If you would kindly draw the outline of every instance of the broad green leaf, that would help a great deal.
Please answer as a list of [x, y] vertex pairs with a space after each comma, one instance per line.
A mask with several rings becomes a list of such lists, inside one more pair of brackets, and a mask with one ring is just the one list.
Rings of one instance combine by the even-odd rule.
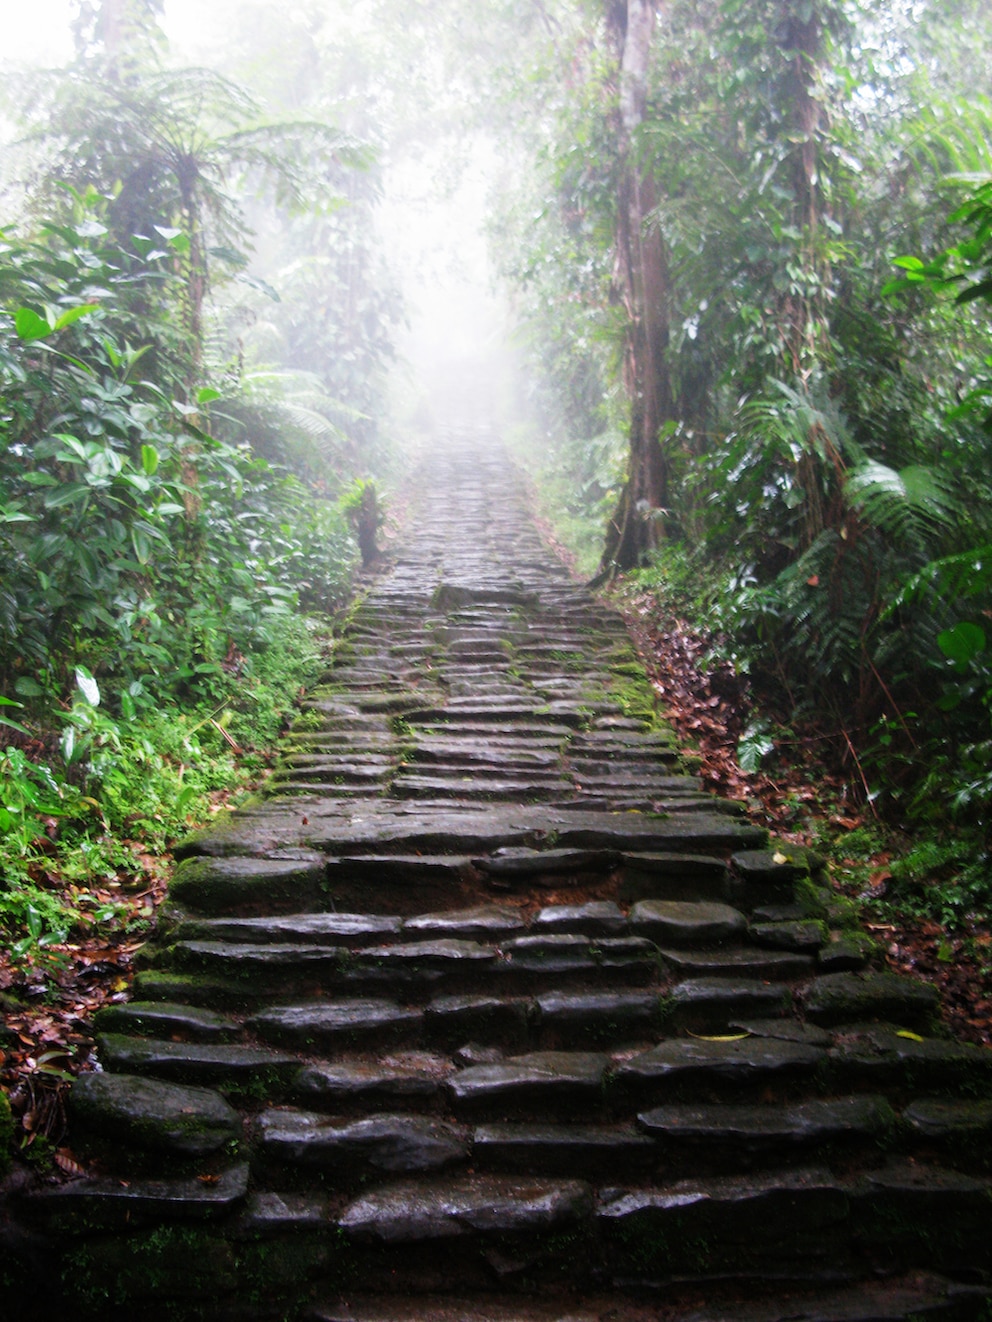
[[44, 688], [34, 677], [25, 675], [18, 678], [15, 683], [14, 688], [16, 692], [25, 697], [36, 697], [43, 696], [45, 692]]
[[49, 336], [54, 328], [43, 318], [31, 308], [21, 307], [14, 314], [15, 329], [18, 336], [23, 342], [32, 342]]
[[77, 687], [88, 704], [94, 707], [100, 706], [100, 690], [97, 682], [87, 668], [78, 665], [75, 669], [75, 678]]
[[76, 322], [82, 317], [98, 308], [100, 304], [91, 303], [71, 308], [58, 317], [52, 329], [58, 331]]
[[967, 666], [971, 660], [985, 650], [987, 641], [984, 630], [979, 626], [969, 622], [960, 622], [950, 629], [942, 631], [937, 638], [937, 644], [941, 651], [960, 668]]
[[221, 391], [208, 387], [204, 387], [197, 391], [196, 396], [197, 403], [202, 404], [208, 404], [222, 397]]
[[146, 475], [150, 476], [154, 475], [158, 468], [160, 460], [158, 450], [153, 446], [149, 444], [143, 444], [141, 448], [141, 461], [142, 467]]

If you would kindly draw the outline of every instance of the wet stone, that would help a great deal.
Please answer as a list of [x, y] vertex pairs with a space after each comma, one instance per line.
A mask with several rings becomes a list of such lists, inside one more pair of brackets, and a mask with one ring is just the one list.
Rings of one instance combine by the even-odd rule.
[[418, 971], [443, 973], [470, 966], [479, 967], [496, 963], [497, 954], [493, 948], [470, 940], [448, 939], [413, 941], [396, 945], [362, 948], [356, 954], [356, 958], [363, 963], [388, 969], [409, 967]]
[[874, 941], [865, 934], [845, 935], [830, 940], [820, 949], [817, 960], [818, 969], [823, 973], [855, 972], [863, 969], [876, 945]]
[[494, 942], [524, 930], [526, 925], [517, 909], [507, 906], [481, 905], [473, 908], [420, 915], [406, 920], [403, 925], [404, 938], [440, 937]]
[[182, 1086], [132, 1075], [93, 1073], [80, 1076], [71, 1088], [69, 1106], [74, 1124], [115, 1143], [168, 1152], [185, 1157], [198, 1157], [214, 1152], [240, 1137], [241, 1128], [239, 1115], [218, 1093], [205, 1088]]
[[630, 912], [630, 925], [633, 931], [667, 945], [684, 946], [697, 946], [719, 944], [746, 931], [746, 920], [743, 914], [729, 906], [715, 902], [699, 902], [660, 900], [644, 900], [634, 905]]
[[752, 922], [748, 933], [756, 944], [769, 948], [808, 953], [816, 953], [825, 943], [825, 934], [824, 925], [815, 920], [800, 921]]
[[590, 1217], [593, 1202], [588, 1186], [576, 1180], [558, 1181], [525, 1177], [509, 1178], [475, 1176], [424, 1183], [406, 1183], [374, 1191], [352, 1203], [337, 1222], [348, 1237], [361, 1241], [385, 1244], [459, 1238], [475, 1235], [535, 1234], [567, 1228]]
[[532, 922], [535, 934], [562, 932], [570, 932], [596, 937], [619, 935], [626, 930], [627, 924], [623, 913], [615, 903], [606, 901], [594, 901], [583, 904], [547, 906], [539, 911]]
[[701, 1237], [713, 1240], [722, 1255], [733, 1245], [780, 1247], [782, 1242], [793, 1243], [797, 1234], [827, 1234], [832, 1227], [842, 1228], [849, 1214], [849, 1198], [845, 1186], [825, 1171], [797, 1171], [707, 1180], [686, 1180], [664, 1189], [640, 1189], [611, 1192], [603, 1198], [598, 1216], [603, 1232], [634, 1245], [645, 1236], [677, 1235], [673, 1262], [659, 1264], [663, 1270], [678, 1270], [680, 1248]]
[[760, 1038], [766, 1038], [803, 1043], [813, 1046], [829, 1047], [833, 1040], [831, 1033], [824, 1029], [792, 1019], [762, 1019], [740, 1018], [731, 1021], [730, 1027]]
[[549, 934], [545, 935], [530, 935], [502, 942], [501, 950], [513, 969], [552, 972], [565, 972], [593, 966], [590, 938], [575, 934]]
[[575, 1041], [584, 1037], [602, 1039], [626, 1035], [650, 1035], [659, 1031], [662, 1020], [660, 996], [653, 992], [613, 992], [570, 993], [557, 991], [536, 996], [540, 1027]]
[[368, 1106], [424, 1103], [437, 1096], [441, 1083], [454, 1069], [449, 1060], [426, 1053], [411, 1053], [406, 1060], [345, 1060], [309, 1065], [301, 1069], [295, 1079], [292, 1092], [296, 1098], [310, 1105], [321, 1105], [329, 1108], [344, 1107], [358, 1104]]
[[988, 1141], [992, 1136], [992, 1100], [952, 1099], [936, 1098], [916, 1101], [905, 1108], [902, 1117], [903, 1123], [919, 1136], [927, 1139], [943, 1141], [973, 1141], [977, 1139]]
[[46, 1188], [32, 1194], [27, 1201], [32, 1214], [44, 1220], [50, 1228], [68, 1234], [90, 1233], [100, 1230], [123, 1230], [167, 1220], [192, 1221], [216, 1220], [227, 1216], [243, 1202], [247, 1194], [249, 1168], [247, 1163], [240, 1163], [220, 1173], [217, 1179], [207, 1182], [194, 1178], [164, 1179], [132, 1179], [126, 1182], [113, 1178], [74, 1181], [65, 1185]]
[[230, 1044], [177, 1043], [145, 1038], [132, 1038], [114, 1034], [103, 1034], [98, 1037], [99, 1056], [105, 1068], [115, 1073], [132, 1073], [167, 1079], [219, 1085], [274, 1084], [285, 1082], [299, 1067], [295, 1057], [260, 1048]]
[[286, 1110], [270, 1110], [263, 1115], [260, 1122], [262, 1148], [266, 1155], [290, 1163], [333, 1170], [366, 1169], [396, 1173], [437, 1170], [468, 1159], [470, 1130], [429, 1116], [378, 1115], [351, 1121], [343, 1121], [311, 1113]]
[[888, 1024], [839, 1032], [830, 1054], [831, 1066], [840, 1078], [877, 1087], [910, 1083], [914, 1088], [939, 1090], [953, 1086], [980, 1087], [986, 1090], [992, 1081], [992, 1051], [975, 1046], [934, 1038], [916, 1040], [915, 1036], [903, 1036], [900, 1030]]
[[731, 862], [738, 876], [746, 883], [756, 883], [791, 884], [801, 877], [808, 876], [811, 870], [807, 851], [799, 846], [779, 844], [774, 848], [739, 851], [732, 856]]
[[502, 847], [486, 857], [473, 860], [475, 866], [485, 873], [498, 877], [529, 879], [542, 874], [558, 874], [589, 871], [605, 871], [614, 866], [620, 856], [615, 851], [599, 849], [552, 849], [541, 851], [525, 847]]
[[282, 1236], [289, 1232], [326, 1231], [329, 1219], [329, 1204], [327, 1198], [308, 1193], [281, 1193], [273, 1191], [260, 1190], [250, 1194], [238, 1218], [234, 1233], [237, 1238], [250, 1239], [262, 1239]]
[[334, 1001], [320, 1001], [299, 1005], [275, 1007], [253, 1017], [248, 1023], [262, 1038], [280, 1045], [325, 1049], [339, 1045], [362, 1043], [396, 1041], [415, 1034], [422, 1021], [421, 1012], [384, 999]]
[[910, 977], [888, 972], [856, 973], [841, 972], [815, 978], [802, 992], [802, 1000], [807, 1016], [816, 1023], [827, 1026], [876, 1019], [912, 1024], [928, 1020], [936, 1010], [940, 995], [935, 987]]
[[170, 895], [174, 901], [206, 913], [218, 913], [244, 905], [263, 905], [285, 909], [301, 909], [318, 901], [326, 887], [326, 862], [320, 855], [313, 853], [302, 859], [273, 859], [242, 857], [189, 858], [179, 864], [170, 883]]
[[94, 1014], [94, 1026], [98, 1032], [123, 1033], [144, 1036], [159, 1036], [166, 1035], [192, 1041], [217, 1042], [228, 1040], [240, 1033], [239, 1025], [225, 1016], [210, 1010], [168, 1001], [132, 1001], [125, 1004], [108, 1006]]
[[431, 1040], [450, 1043], [476, 1038], [486, 1041], [517, 1041], [526, 1036], [530, 1002], [525, 1000], [483, 995], [452, 995], [434, 997], [425, 1009], [425, 1031]]
[[619, 1084], [633, 1087], [676, 1086], [692, 1083], [745, 1084], [773, 1079], [779, 1076], [802, 1076], [811, 1074], [826, 1057], [823, 1049], [805, 1044], [771, 1039], [747, 1039], [741, 1041], [721, 1042], [672, 1040], [664, 1042], [619, 1066], [615, 1077]]
[[813, 961], [808, 955], [783, 951], [762, 950], [754, 947], [737, 949], [724, 947], [713, 950], [676, 949], [665, 946], [659, 953], [665, 964], [678, 974], [684, 976], [720, 977], [788, 980], [808, 976], [813, 968]]
[[785, 1015], [790, 1008], [791, 1000], [789, 990], [785, 985], [747, 979], [709, 977], [686, 981], [675, 986], [670, 993], [668, 1022], [677, 1027], [689, 1029], [726, 1025], [737, 1015]]
[[752, 1106], [728, 1105], [676, 1105], [659, 1107], [639, 1114], [638, 1123], [645, 1132], [669, 1143], [718, 1144], [753, 1150], [793, 1147], [854, 1138], [869, 1138], [881, 1134], [891, 1122], [893, 1113], [881, 1097], [857, 1096], [776, 1106], [765, 1103]]
[[570, 1107], [583, 1104], [596, 1105], [601, 1099], [602, 1082], [610, 1058], [597, 1053], [548, 1051], [509, 1058], [498, 1064], [471, 1067], [454, 1074], [446, 1083], [447, 1092], [457, 1110], [466, 1111], [497, 1108]]
[[315, 944], [331, 946], [350, 946], [363, 944], [375, 939], [399, 934], [403, 921], [397, 916], [336, 913], [300, 914], [282, 917], [214, 919], [182, 924], [177, 934], [180, 940], [194, 939], [252, 944], [265, 943]]
[[473, 1133], [472, 1156], [476, 1165], [486, 1169], [530, 1171], [540, 1170], [556, 1174], [597, 1174], [615, 1179], [619, 1171], [636, 1171], [639, 1175], [650, 1170], [657, 1160], [660, 1150], [651, 1138], [630, 1128], [571, 1124], [567, 1125], [498, 1123], [478, 1126]]
[[467, 1067], [497, 1063], [503, 1059], [504, 1054], [500, 1047], [486, 1046], [471, 1042], [463, 1045], [454, 1052], [453, 1059], [458, 1066]]

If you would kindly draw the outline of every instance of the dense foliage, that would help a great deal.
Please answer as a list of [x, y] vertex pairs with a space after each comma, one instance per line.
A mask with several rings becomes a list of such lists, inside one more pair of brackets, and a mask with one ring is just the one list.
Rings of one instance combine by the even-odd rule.
[[[989, 607], [989, 211], [992, 141], [988, 70], [975, 60], [992, 34], [982, 5], [875, 5], [836, 0], [705, 0], [653, 6], [643, 116], [631, 132], [625, 107], [640, 0], [618, 5], [558, 5], [555, 31], [513, 81], [513, 101], [528, 108], [536, 150], [494, 226], [504, 273], [514, 282], [553, 411], [559, 479], [573, 514], [614, 508], [604, 572], [641, 565], [645, 581], [724, 640], [721, 649], [750, 674], [778, 718], [812, 717], [832, 738], [856, 785], [895, 818], [943, 832], [947, 859], [983, 872], [992, 811], [986, 618]], [[659, 362], [638, 379], [629, 358], [645, 313], [630, 296], [630, 175], [653, 202], [639, 221], [641, 280], [652, 284], [663, 341]], [[638, 395], [650, 387], [668, 398], [645, 449]], [[662, 472], [661, 489], [637, 476], [648, 452]], [[645, 526], [636, 543], [619, 535], [636, 516]]]
[[[327, 625], [299, 611], [331, 612], [347, 598], [358, 555], [347, 515], [354, 483], [380, 460], [381, 375], [391, 356], [398, 301], [369, 222], [377, 194], [371, 151], [317, 114], [266, 119], [255, 99], [222, 73], [169, 66], [153, 3], [117, 0], [79, 8], [79, 59], [30, 100], [21, 148], [32, 172], [15, 221], [0, 232], [0, 731], [0, 916], [14, 961], [37, 962], [71, 930], [118, 917], [105, 885], [144, 885], [139, 851], [160, 847], [209, 810], [208, 797], [257, 771], [295, 695], [320, 667]], [[250, 219], [265, 236], [282, 236], [264, 279], [252, 265]], [[261, 334], [259, 307], [276, 309]]]

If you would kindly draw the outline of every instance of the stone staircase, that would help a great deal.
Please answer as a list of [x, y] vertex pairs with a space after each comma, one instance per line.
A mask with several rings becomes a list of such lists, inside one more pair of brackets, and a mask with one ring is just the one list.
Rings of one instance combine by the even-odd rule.
[[620, 619], [573, 584], [540, 543], [505, 455], [487, 436], [475, 448], [453, 442], [425, 464], [406, 548], [352, 613], [326, 679], [305, 705], [266, 796], [184, 843], [158, 938], [144, 953], [131, 1001], [98, 1014], [99, 1072], [80, 1078], [71, 1095], [73, 1142], [104, 1174], [32, 1191], [19, 1213], [58, 1263], [64, 1297], [79, 1317], [254, 1319], [300, 1317], [316, 1322], [558, 1322], [989, 1318], [992, 1054], [936, 1034], [934, 988], [866, 966], [863, 944], [836, 929], [831, 893], [804, 852], [769, 842], [736, 805], [705, 795], [662, 725]]

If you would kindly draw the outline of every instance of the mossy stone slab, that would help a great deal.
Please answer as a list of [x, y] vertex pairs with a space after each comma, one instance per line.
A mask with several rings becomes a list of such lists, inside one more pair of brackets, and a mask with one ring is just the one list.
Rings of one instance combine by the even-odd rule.
[[240, 1137], [241, 1129], [239, 1115], [218, 1092], [199, 1087], [183, 1086], [134, 1075], [93, 1073], [79, 1076], [69, 1094], [70, 1114], [75, 1124], [104, 1138], [141, 1148], [169, 1152], [186, 1157], [200, 1156], [216, 1151]]
[[123, 1004], [106, 1006], [93, 1016], [94, 1027], [101, 1033], [121, 1033], [155, 1037], [179, 1037], [185, 1040], [203, 1042], [226, 1042], [240, 1035], [240, 1026], [233, 1020], [212, 1010], [168, 1001], [136, 1001]]
[[239, 907], [257, 905], [275, 906], [281, 909], [304, 909], [318, 901], [326, 890], [326, 863], [321, 856], [314, 854], [305, 859], [273, 859], [242, 857], [187, 858], [178, 865], [170, 884], [170, 893], [173, 899], [194, 910], [212, 914], [236, 911]]
[[115, 1073], [140, 1074], [163, 1079], [232, 1086], [275, 1085], [287, 1082], [299, 1067], [296, 1057], [261, 1048], [231, 1044], [180, 1043], [112, 1034], [98, 1036], [99, 1056], [105, 1067]]
[[634, 905], [630, 912], [629, 919], [631, 930], [665, 945], [684, 946], [706, 946], [719, 944], [744, 933], [748, 924], [742, 913], [728, 905], [717, 902], [698, 902], [667, 900], [643, 900]]
[[800, 992], [806, 1016], [815, 1023], [828, 1026], [872, 1020], [881, 1020], [902, 1024], [918, 1024], [930, 1019], [939, 1004], [939, 991], [931, 984], [906, 976], [889, 972], [840, 972], [817, 977]]

